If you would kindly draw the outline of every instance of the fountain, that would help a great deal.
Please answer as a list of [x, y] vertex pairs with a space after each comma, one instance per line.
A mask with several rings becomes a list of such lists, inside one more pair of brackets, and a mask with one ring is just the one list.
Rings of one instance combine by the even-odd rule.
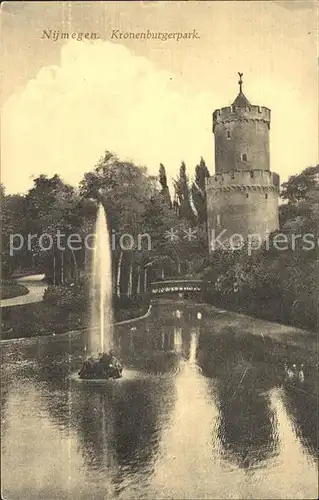
[[111, 252], [107, 222], [104, 207], [100, 204], [98, 210], [95, 228], [95, 242], [91, 267], [90, 302], [90, 325], [88, 343], [89, 358], [84, 363], [79, 373], [81, 378], [120, 378], [122, 374], [122, 367], [119, 362], [113, 355], [113, 320], [112, 297], [112, 269]]
[[89, 350], [91, 354], [108, 351], [112, 348], [113, 340], [113, 322], [112, 299], [112, 276], [111, 253], [109, 237], [106, 216], [103, 206], [100, 204], [98, 210], [95, 228], [95, 243], [93, 253], [93, 261], [91, 267], [90, 306], [91, 306], [90, 317], [90, 325]]

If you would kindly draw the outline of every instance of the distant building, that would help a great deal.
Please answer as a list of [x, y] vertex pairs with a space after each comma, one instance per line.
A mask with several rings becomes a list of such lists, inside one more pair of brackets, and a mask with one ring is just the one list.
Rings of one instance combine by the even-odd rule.
[[278, 210], [279, 188], [279, 175], [270, 171], [269, 135], [271, 116], [271, 110], [265, 107], [251, 104], [242, 91], [242, 73], [239, 73], [239, 93], [231, 106], [215, 110], [213, 114], [213, 130], [215, 141], [215, 174], [207, 179], [207, 210], [210, 250], [212, 250], [212, 234], [216, 237], [224, 230], [220, 240], [226, 240], [239, 233], [243, 238], [247, 238], [248, 234], [258, 234], [262, 238], [279, 227]]

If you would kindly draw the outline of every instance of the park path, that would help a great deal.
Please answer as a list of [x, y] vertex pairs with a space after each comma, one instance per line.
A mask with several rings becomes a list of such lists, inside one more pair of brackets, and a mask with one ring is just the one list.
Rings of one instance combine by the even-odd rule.
[[47, 284], [43, 282], [44, 274], [38, 274], [34, 275], [22, 277], [16, 280], [18, 283], [24, 286], [29, 290], [28, 294], [12, 298], [1, 300], [0, 305], [2, 307], [8, 307], [21, 305], [38, 302], [42, 301], [43, 297]]

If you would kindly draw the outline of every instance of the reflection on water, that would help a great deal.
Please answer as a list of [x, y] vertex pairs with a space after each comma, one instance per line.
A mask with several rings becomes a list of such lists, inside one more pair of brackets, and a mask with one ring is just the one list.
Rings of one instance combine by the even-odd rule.
[[253, 384], [251, 386], [235, 387], [239, 383], [237, 378], [236, 383], [231, 383], [231, 391], [220, 383], [217, 388], [218, 394], [220, 415], [219, 422], [218, 434], [226, 456], [240, 467], [249, 469], [263, 461], [268, 460], [277, 450], [276, 421], [270, 407], [270, 399], [268, 394], [260, 393]]
[[195, 362], [196, 364], [196, 358], [198, 341], [199, 333], [199, 328], [197, 327], [190, 329], [190, 341], [189, 358], [189, 362], [194, 364]]
[[3, 347], [2, 386], [2, 473], [4, 499], [44, 499], [171, 498], [315, 498], [317, 494], [316, 429], [317, 404], [315, 368], [305, 361], [305, 380], [303, 384], [286, 380], [283, 368], [287, 355], [286, 350], [236, 332], [228, 326], [224, 316], [211, 316], [198, 308], [179, 305], [179, 309], [166, 306], [155, 307], [152, 317], [136, 324], [119, 327], [115, 333], [115, 348], [125, 367], [124, 378], [100, 384], [80, 381], [75, 376], [84, 356], [82, 339], [45, 339], [35, 344]]
[[301, 443], [310, 455], [316, 458], [318, 454], [318, 394], [316, 391], [316, 380], [312, 380], [306, 379], [304, 384], [285, 384], [283, 392], [282, 399], [290, 418], [294, 431], [300, 440]]

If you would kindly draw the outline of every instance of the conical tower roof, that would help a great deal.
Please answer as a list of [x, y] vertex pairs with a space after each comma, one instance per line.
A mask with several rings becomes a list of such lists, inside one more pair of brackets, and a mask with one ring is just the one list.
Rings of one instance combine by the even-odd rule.
[[247, 98], [244, 94], [243, 92], [239, 92], [239, 93], [236, 98], [232, 105], [232, 106], [241, 107], [246, 107], [250, 105], [250, 103]]

